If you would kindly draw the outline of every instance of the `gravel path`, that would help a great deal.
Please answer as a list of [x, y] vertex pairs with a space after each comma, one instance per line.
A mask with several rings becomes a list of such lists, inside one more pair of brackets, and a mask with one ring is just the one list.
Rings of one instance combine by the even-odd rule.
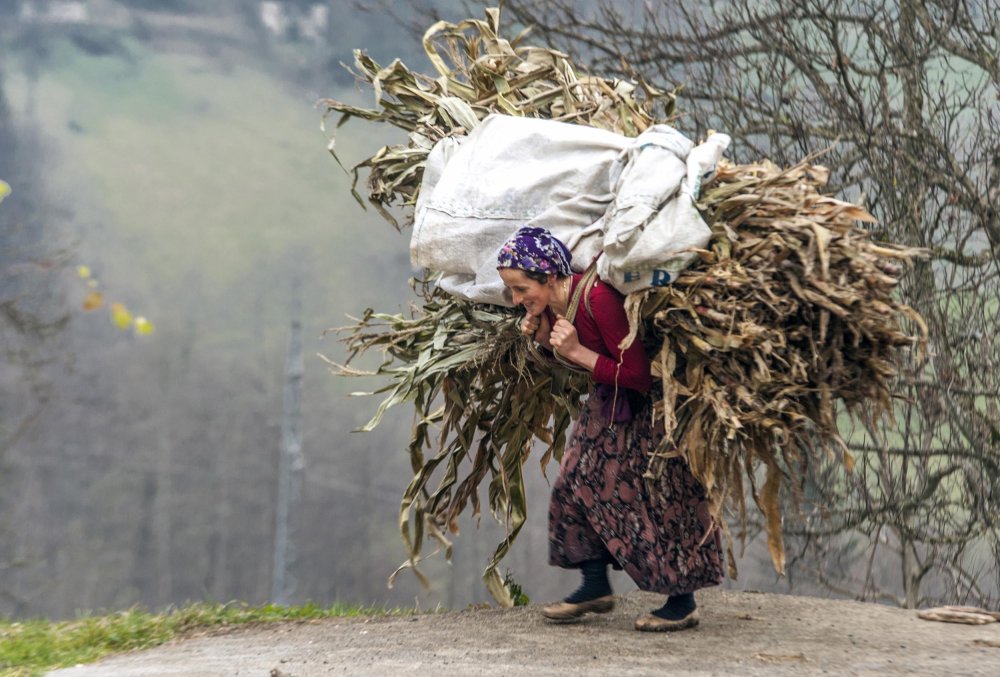
[[303, 677], [314, 675], [459, 675], [562, 676], [571, 672], [580, 675], [841, 675], [1000, 675], [1000, 623], [970, 626], [918, 620], [915, 612], [871, 604], [747, 592], [709, 590], [698, 593], [702, 622], [697, 629], [671, 634], [638, 633], [631, 628], [634, 618], [661, 603], [659, 596], [638, 592], [624, 596], [613, 613], [566, 625], [547, 624], [536, 606], [505, 610], [474, 610], [412, 616], [334, 619], [313, 622], [260, 625], [178, 641], [155, 649], [113, 657], [97, 664], [55, 671], [58, 677], [262, 676]]

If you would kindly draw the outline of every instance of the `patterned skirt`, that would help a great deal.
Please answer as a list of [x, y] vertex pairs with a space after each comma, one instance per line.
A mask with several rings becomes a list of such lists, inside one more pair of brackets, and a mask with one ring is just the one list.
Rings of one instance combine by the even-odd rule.
[[610, 554], [616, 568], [624, 569], [640, 589], [666, 594], [682, 594], [720, 583], [724, 572], [720, 531], [711, 518], [703, 487], [692, 475], [683, 459], [669, 460], [655, 499], [651, 497], [642, 478], [649, 454], [663, 437], [663, 424], [651, 425], [651, 397], [643, 398], [631, 421], [616, 424], [613, 431], [608, 428], [608, 413], [602, 414], [602, 396], [593, 393], [585, 404], [571, 432], [551, 496], [549, 516], [549, 563], [564, 568], [578, 568], [583, 561], [603, 558]]

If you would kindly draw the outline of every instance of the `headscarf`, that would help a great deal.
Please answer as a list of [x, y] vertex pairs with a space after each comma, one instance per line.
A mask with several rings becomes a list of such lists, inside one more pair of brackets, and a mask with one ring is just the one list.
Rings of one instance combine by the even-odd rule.
[[523, 226], [501, 247], [498, 257], [497, 268], [513, 268], [525, 271], [557, 275], [561, 277], [572, 275], [572, 270], [570, 264], [572, 255], [566, 246], [545, 228]]

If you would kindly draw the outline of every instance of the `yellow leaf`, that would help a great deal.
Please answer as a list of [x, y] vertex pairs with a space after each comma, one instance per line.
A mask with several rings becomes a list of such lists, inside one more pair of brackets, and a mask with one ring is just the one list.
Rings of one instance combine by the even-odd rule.
[[123, 304], [119, 303], [113, 303], [111, 309], [113, 323], [120, 329], [124, 330], [130, 327], [133, 321], [131, 313], [127, 310]]
[[88, 294], [83, 303], [83, 309], [87, 311], [91, 311], [102, 307], [104, 300], [103, 294], [94, 290]]
[[0, 202], [2, 202], [4, 198], [8, 196], [12, 191], [11, 187], [4, 181], [0, 179]]
[[85, 265], [78, 265], [77, 268], [77, 273], [79, 277], [83, 279], [87, 279], [91, 277], [91, 271], [89, 267]]
[[768, 547], [774, 568], [779, 575], [785, 575], [785, 556], [783, 540], [779, 491], [781, 486], [782, 473], [772, 458], [768, 464], [766, 477], [761, 501], [766, 518]]
[[136, 316], [134, 323], [134, 328], [136, 335], [142, 336], [147, 335], [153, 332], [155, 328], [154, 325], [143, 316]]

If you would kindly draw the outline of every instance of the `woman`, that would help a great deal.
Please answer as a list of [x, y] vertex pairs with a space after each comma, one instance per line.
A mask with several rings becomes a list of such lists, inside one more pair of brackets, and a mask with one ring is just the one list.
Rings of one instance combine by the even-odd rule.
[[667, 594], [665, 605], [635, 620], [636, 630], [669, 631], [693, 627], [699, 622], [693, 591], [720, 583], [723, 574], [719, 530], [710, 517], [704, 490], [681, 459], [671, 459], [651, 496], [642, 477], [649, 456], [664, 435], [662, 425], [652, 424], [652, 404], [659, 394], [652, 384], [649, 362], [638, 340], [623, 351], [618, 346], [629, 332], [621, 294], [598, 279], [590, 287], [581, 275], [571, 273], [569, 249], [544, 228], [523, 227], [500, 250], [497, 269], [515, 304], [526, 308], [520, 330], [563, 361], [590, 372], [594, 385], [572, 429], [552, 492], [549, 516], [550, 565], [582, 569], [581, 587], [560, 602], [545, 607], [542, 615], [553, 620], [577, 619], [587, 613], [607, 613], [615, 607], [607, 572], [608, 563], [627, 572], [640, 589]]

